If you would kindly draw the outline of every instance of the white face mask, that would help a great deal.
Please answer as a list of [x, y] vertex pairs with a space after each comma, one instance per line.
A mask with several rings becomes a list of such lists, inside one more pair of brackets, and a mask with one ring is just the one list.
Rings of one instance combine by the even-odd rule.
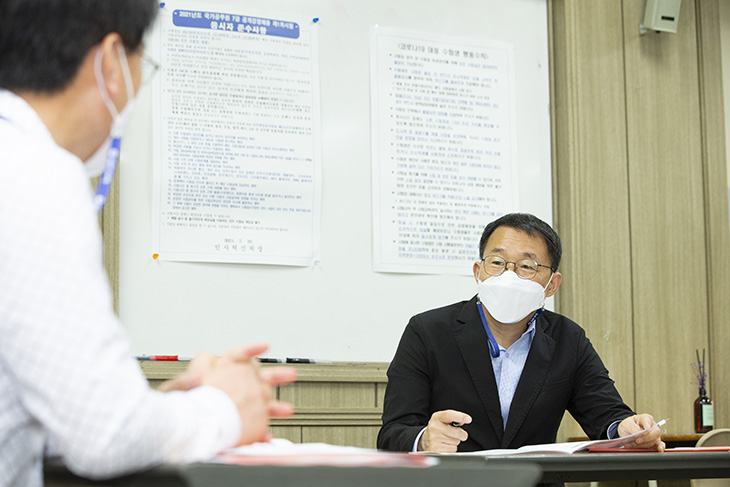
[[509, 324], [516, 323], [525, 318], [532, 312], [544, 306], [546, 285], [545, 288], [535, 281], [520, 278], [517, 274], [507, 269], [501, 275], [492, 277], [480, 282], [477, 278], [478, 295], [480, 300], [493, 318], [502, 323]]
[[128, 98], [127, 103], [119, 114], [107, 91], [101, 70], [102, 52], [100, 48], [97, 52], [95, 59], [95, 77], [103, 100], [113, 118], [110, 134], [105, 141], [85, 163], [85, 168], [89, 177], [97, 177], [109, 167], [111, 173], [109, 177], [113, 177], [115, 167], [118, 156], [118, 150], [111, 149], [113, 139], [121, 137], [134, 105], [135, 98], [132, 80], [124, 48], [120, 45], [118, 50]]

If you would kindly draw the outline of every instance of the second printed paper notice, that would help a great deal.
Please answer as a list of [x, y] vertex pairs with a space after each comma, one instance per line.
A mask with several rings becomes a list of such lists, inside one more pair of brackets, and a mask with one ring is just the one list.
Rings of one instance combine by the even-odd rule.
[[505, 213], [518, 209], [517, 159], [515, 133], [515, 104], [512, 49], [509, 43], [418, 34], [377, 27], [371, 30], [371, 70], [374, 244], [374, 270], [385, 272], [468, 274], [478, 254], [478, 243], [484, 225]]

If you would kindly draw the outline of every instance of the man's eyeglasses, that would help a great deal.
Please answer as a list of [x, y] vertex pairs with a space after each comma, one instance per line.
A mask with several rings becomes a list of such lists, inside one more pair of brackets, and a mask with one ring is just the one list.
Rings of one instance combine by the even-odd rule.
[[481, 260], [481, 264], [484, 271], [491, 276], [499, 276], [506, 270], [508, 264], [513, 264], [515, 273], [521, 278], [526, 279], [531, 279], [535, 277], [540, 267], [544, 267], [554, 271], [550, 266], [539, 264], [535, 261], [530, 259], [522, 259], [515, 262], [507, 261], [499, 255], [489, 255]]
[[142, 74], [141, 79], [141, 84], [145, 85], [151, 81], [155, 74], [160, 68], [160, 64], [143, 52], [141, 56], [141, 70]]

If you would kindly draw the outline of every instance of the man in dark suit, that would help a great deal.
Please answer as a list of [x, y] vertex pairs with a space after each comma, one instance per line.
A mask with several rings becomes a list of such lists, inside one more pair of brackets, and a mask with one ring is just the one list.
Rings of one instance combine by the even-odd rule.
[[563, 277], [557, 271], [561, 256], [560, 238], [548, 224], [529, 214], [508, 214], [486, 226], [480, 242], [481, 261], [472, 266], [479, 292], [475, 298], [414, 316], [408, 324], [389, 369], [383, 416], [383, 425], [378, 437], [378, 448], [396, 451], [474, 451], [554, 442], [564, 412], [568, 410], [592, 439], [613, 438], [647, 430], [629, 446], [663, 451], [664, 445], [653, 417], [647, 414], [636, 415], [622, 400], [601, 360], [580, 326], [563, 316], [543, 309], [545, 298], [554, 295]]

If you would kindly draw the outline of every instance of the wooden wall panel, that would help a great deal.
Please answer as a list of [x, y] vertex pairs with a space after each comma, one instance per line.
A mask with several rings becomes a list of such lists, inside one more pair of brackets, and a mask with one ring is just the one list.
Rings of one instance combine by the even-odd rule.
[[370, 407], [374, 408], [376, 404], [374, 384], [366, 383], [328, 383], [326, 387], [322, 387], [324, 383], [312, 382], [300, 383], [298, 382], [280, 389], [279, 396], [281, 400], [289, 402], [303, 408], [363, 408]]
[[306, 426], [302, 428], [302, 442], [322, 442], [336, 445], [375, 449], [379, 426], [354, 426], [332, 427]]
[[385, 390], [387, 385], [387, 383], [383, 383], [381, 384], [377, 384], [376, 393], [376, 407], [377, 407], [382, 410], [384, 403]]
[[[708, 348], [711, 386], [716, 404], [716, 427], [730, 425], [730, 393], [723, 386], [729, 379], [730, 332], [725, 322], [730, 314], [730, 248], [728, 222], [718, 0], [684, 0], [677, 34], [639, 34], [638, 26], [643, 16], [646, 0], [601, 1], [549, 0], [553, 119], [555, 222], [564, 244], [563, 285], [558, 294], [558, 310], [582, 324], [603, 358], [625, 400], [637, 410], [673, 418], [667, 426], [668, 433], [692, 432], [692, 404], [697, 392], [690, 365], [696, 348]], [[592, 276], [585, 260], [596, 254], [601, 262], [600, 271]], [[563, 439], [576, 431], [568, 420], [559, 437]], [[691, 265], [678, 264], [689, 257]]]
[[[99, 216], [99, 223], [102, 234], [103, 256], [103, 261], [111, 291], [114, 312], [118, 314], [119, 304], [119, 193], [119, 177], [118, 173], [113, 182], [105, 205]], [[95, 193], [100, 177], [92, 179], [92, 189]]]
[[645, 0], [624, 0], [628, 149], [629, 161], [630, 226], [633, 292], [634, 358], [636, 369], [636, 408], [671, 420], [666, 429], [679, 433], [693, 431], [693, 401], [697, 394], [697, 387], [691, 384], [692, 372], [690, 365], [696, 350], [708, 346], [707, 285], [702, 152], [700, 121], [695, 1], [683, 0], [680, 17], [682, 23], [677, 34], [648, 34], [640, 36], [637, 23], [643, 16]]
[[700, 97], [704, 170], [706, 241], [710, 330], [709, 354], [710, 394], [715, 404], [715, 424], [722, 427], [730, 426], [730, 372], [730, 327], [728, 323], [730, 312], [730, 236], [728, 230], [728, 201], [725, 130], [725, 115], [723, 111], [723, 97], [720, 19], [720, 6], [718, 0], [704, 0], [697, 3], [699, 60], [700, 66]]
[[[584, 327], [627, 403], [633, 404], [632, 316], [631, 307], [632, 299], [626, 140], [622, 14], [620, 1], [550, 1], [553, 111], [554, 172], [556, 204], [556, 228], [563, 242], [563, 283], [557, 294], [559, 311]], [[583, 434], [569, 416], [561, 429], [559, 440]]]

